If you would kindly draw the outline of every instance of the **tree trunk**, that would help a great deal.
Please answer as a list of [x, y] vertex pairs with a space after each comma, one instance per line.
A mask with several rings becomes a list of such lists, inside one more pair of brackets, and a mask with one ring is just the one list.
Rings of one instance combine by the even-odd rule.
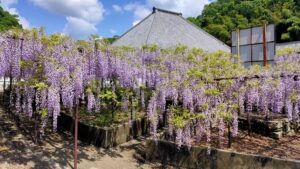
[[248, 135], [251, 135], [251, 125], [250, 112], [248, 112], [247, 115], [248, 131]]
[[[9, 99], [12, 93], [12, 75], [10, 75], [10, 79], [9, 90], [9, 94], [8, 97], [9, 95]], [[8, 111], [9, 110], [8, 112], [11, 114], [12, 110], [11, 112], [11, 108], [12, 108], [10, 104], [9, 104], [8, 108], [9, 107]], [[9, 103], [10, 103], [10, 102], [9, 101]]]
[[114, 120], [114, 114], [115, 104], [112, 100], [111, 107], [111, 111], [112, 117], [111, 121], [113, 124]]
[[231, 148], [232, 140], [231, 136], [231, 132], [230, 123], [228, 123], [228, 148]]
[[5, 101], [5, 94], [6, 82], [5, 78], [7, 77], [4, 76], [3, 90], [3, 105]]
[[131, 115], [130, 119], [133, 120], [134, 107], [133, 104], [133, 96], [130, 97], [131, 105]]
[[38, 116], [36, 113], [34, 120], [35, 118], [34, 127], [34, 131], [35, 135], [34, 133], [35, 137], [34, 135], [35, 139], [35, 143], [37, 146], [38, 142], [39, 135], [38, 132]]
[[12, 89], [12, 76], [10, 76], [10, 84], [9, 89], [10, 87], [9, 91], [11, 95]]

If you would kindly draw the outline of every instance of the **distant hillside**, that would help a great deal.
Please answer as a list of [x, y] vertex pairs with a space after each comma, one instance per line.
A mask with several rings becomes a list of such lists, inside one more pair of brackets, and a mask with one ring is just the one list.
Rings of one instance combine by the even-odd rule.
[[265, 23], [272, 23], [276, 24], [276, 42], [282, 42], [300, 40], [300, 0], [217, 0], [207, 5], [206, 5], [201, 15], [197, 17], [191, 17], [187, 19], [218, 38], [230, 46], [231, 43], [230, 39], [231, 31], [237, 28], [246, 28], [254, 26], [261, 25]]

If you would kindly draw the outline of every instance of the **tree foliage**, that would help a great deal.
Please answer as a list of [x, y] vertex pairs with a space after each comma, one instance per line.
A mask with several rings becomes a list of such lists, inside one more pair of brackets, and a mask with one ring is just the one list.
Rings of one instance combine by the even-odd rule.
[[0, 9], [0, 32], [3, 32], [13, 28], [22, 28], [22, 27], [19, 23], [18, 16], [16, 15], [11, 15], [9, 12], [5, 11], [1, 6]]
[[231, 44], [231, 31], [239, 28], [241, 29], [261, 25], [265, 23], [274, 23], [276, 26], [276, 38], [277, 42], [282, 42], [300, 40], [300, 1], [296, 0], [218, 0], [213, 2], [208, 5], [206, 5], [201, 15], [195, 17], [191, 17], [187, 19], [218, 38], [229, 45]]
[[115, 35], [116, 36], [105, 38], [104, 37], [104, 42], [108, 43], [106, 44], [111, 44], [119, 38], [119, 36]]

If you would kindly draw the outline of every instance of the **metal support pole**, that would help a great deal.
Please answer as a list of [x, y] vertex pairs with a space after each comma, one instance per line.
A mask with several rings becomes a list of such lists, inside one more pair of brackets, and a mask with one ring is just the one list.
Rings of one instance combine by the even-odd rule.
[[239, 58], [240, 56], [240, 31], [238, 28], [236, 32], [237, 38], [237, 54]]
[[74, 119], [74, 149], [73, 153], [74, 157], [74, 169], [77, 169], [77, 160], [78, 154], [77, 150], [78, 140], [78, 116], [79, 104], [75, 104], [77, 105], [75, 106], [73, 115]]

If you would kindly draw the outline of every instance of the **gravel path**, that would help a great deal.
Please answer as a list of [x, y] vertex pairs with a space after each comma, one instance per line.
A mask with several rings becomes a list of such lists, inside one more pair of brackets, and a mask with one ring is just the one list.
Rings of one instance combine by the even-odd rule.
[[[18, 130], [14, 122], [4, 113], [0, 106], [0, 169], [57, 169], [67, 169], [72, 168], [73, 163], [72, 158], [72, 137], [66, 133], [52, 133], [47, 135], [44, 142], [41, 146], [33, 144], [32, 139], [28, 133]], [[163, 167], [159, 164], [150, 163], [146, 163], [143, 158], [144, 154], [145, 143], [144, 138], [140, 140], [133, 140], [112, 149], [101, 149], [79, 143], [78, 168], [81, 169], [133, 169], [138, 168], [145, 169], [171, 168], [169, 167]]]

